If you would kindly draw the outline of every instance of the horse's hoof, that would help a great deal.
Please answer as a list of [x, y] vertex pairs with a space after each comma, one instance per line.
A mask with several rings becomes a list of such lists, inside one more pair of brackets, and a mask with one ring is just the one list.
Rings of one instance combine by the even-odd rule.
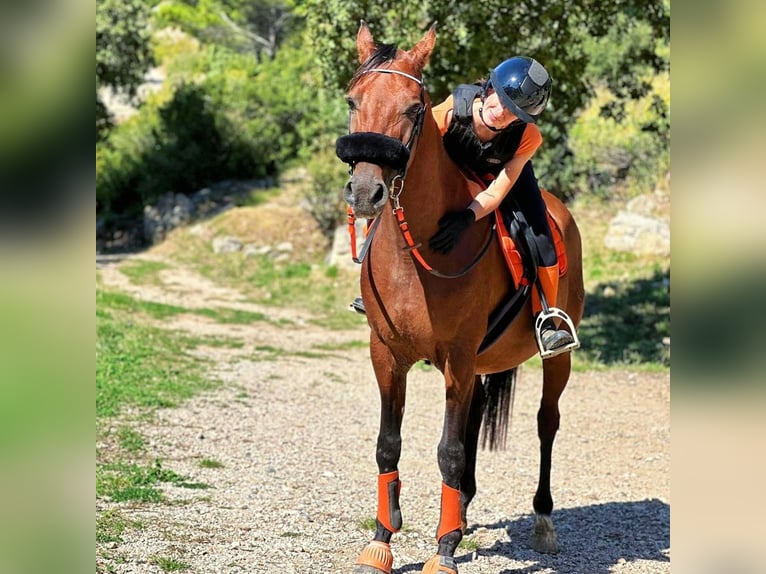
[[458, 569], [453, 557], [448, 556], [434, 555], [425, 564], [422, 570], [422, 574], [458, 574]]
[[532, 549], [539, 553], [543, 553], [554, 554], [559, 552], [559, 548], [557, 540], [557, 536], [550, 516], [546, 515], [537, 515], [535, 525], [530, 540], [530, 545]]
[[393, 557], [389, 544], [379, 541], [373, 540], [363, 549], [356, 562], [353, 574], [390, 574], [392, 569]]

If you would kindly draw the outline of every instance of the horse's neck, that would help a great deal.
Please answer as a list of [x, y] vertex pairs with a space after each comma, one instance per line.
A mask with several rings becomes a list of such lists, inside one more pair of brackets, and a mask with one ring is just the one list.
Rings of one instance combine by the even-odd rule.
[[411, 224], [415, 224], [417, 220], [422, 220], [427, 226], [431, 219], [438, 220], [445, 212], [463, 209], [469, 205], [471, 197], [466, 178], [448, 156], [442, 142], [441, 135], [429, 110], [408, 172], [406, 180], [406, 188], [402, 195], [402, 203], [409, 212], [407, 217]]

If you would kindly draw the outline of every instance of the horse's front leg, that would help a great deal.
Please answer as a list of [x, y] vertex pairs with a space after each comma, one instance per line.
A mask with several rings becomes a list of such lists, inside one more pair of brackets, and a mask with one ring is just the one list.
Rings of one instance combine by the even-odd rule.
[[398, 470], [401, 448], [401, 428], [405, 404], [406, 386], [406, 375], [411, 364], [403, 364], [396, 359], [390, 350], [372, 333], [370, 349], [373, 367], [378, 384], [381, 402], [379, 434], [377, 444], [376, 458], [379, 472], [378, 479], [378, 503], [376, 519], [376, 532], [374, 538], [362, 552], [356, 562], [354, 574], [390, 574], [393, 562], [393, 557], [390, 547], [390, 540], [393, 533], [399, 531], [402, 525], [402, 517], [399, 502], [400, 484]]
[[[463, 536], [465, 508], [467, 497], [461, 493], [461, 487], [467, 465], [473, 465], [476, 461], [468, 459], [466, 445], [466, 432], [477, 378], [474, 373], [475, 365], [475, 356], [460, 352], [454, 352], [449, 355], [444, 368], [446, 391], [446, 401], [443, 430], [438, 449], [438, 462], [442, 477], [440, 521], [437, 530], [438, 551], [425, 565], [422, 574], [457, 574], [457, 566], [454, 560], [454, 553]], [[473, 436], [467, 440], [474, 441]]]
[[543, 553], [557, 553], [559, 548], [556, 534], [551, 517], [553, 506], [550, 482], [553, 443], [559, 426], [560, 416], [558, 404], [569, 378], [571, 367], [571, 357], [569, 352], [543, 361], [543, 390], [541, 404], [537, 414], [538, 432], [540, 443], [540, 469], [538, 485], [533, 504], [536, 515], [536, 520], [529, 544], [535, 551]]

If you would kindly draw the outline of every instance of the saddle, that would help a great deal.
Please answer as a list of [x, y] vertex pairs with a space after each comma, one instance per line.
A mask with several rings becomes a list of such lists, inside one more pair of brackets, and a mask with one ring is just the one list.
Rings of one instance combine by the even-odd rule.
[[[531, 289], [536, 280], [538, 263], [537, 248], [529, 226], [524, 215], [515, 203], [511, 202], [513, 206], [510, 212], [504, 212], [497, 208], [494, 213], [496, 234], [502, 252], [513, 280], [515, 289], [510, 291], [490, 315], [486, 334], [479, 348], [479, 353], [489, 348], [509, 327], [531, 295]], [[552, 234], [556, 251], [560, 277], [567, 272], [568, 263], [562, 233], [551, 214], [547, 212], [548, 221]]]

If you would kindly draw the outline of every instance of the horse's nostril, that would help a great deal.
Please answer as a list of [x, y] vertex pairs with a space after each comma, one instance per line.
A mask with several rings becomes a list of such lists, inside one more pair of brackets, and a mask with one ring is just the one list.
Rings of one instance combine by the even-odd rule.
[[344, 187], [343, 194], [344, 200], [349, 204], [351, 204], [354, 198], [354, 194], [352, 186], [351, 181], [348, 181]]
[[383, 184], [378, 184], [375, 193], [372, 197], [372, 204], [375, 205], [379, 204], [384, 198], [385, 188]]

